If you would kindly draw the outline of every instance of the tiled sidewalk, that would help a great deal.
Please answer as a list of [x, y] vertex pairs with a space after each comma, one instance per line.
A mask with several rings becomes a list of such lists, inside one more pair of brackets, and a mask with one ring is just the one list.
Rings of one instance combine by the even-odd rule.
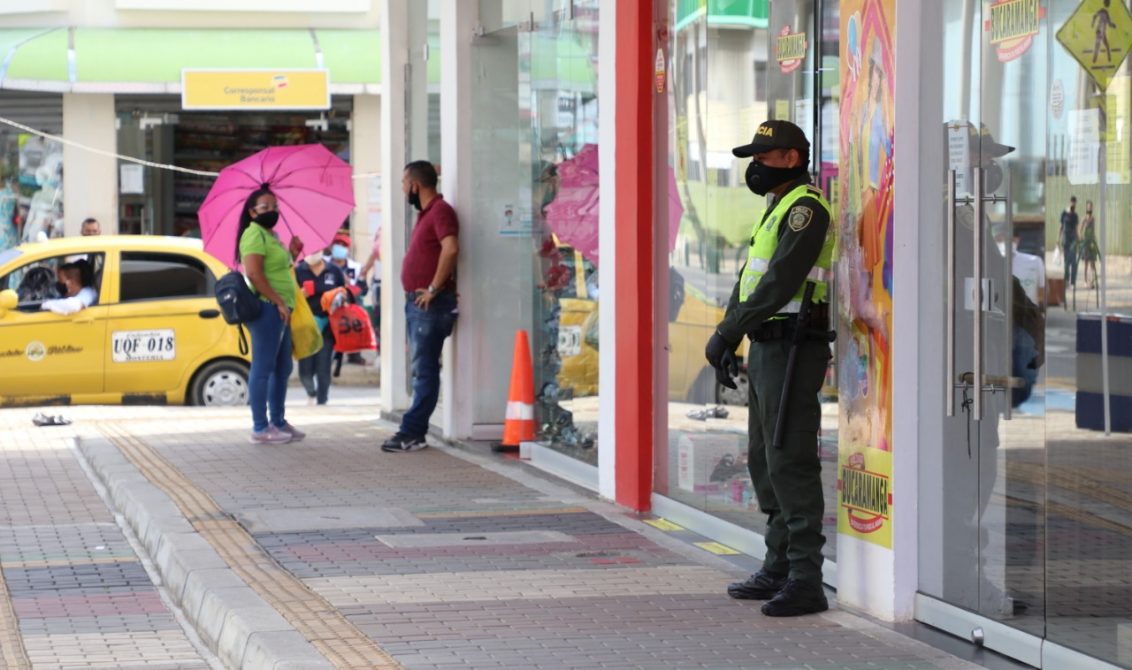
[[975, 666], [843, 611], [788, 620], [763, 618], [756, 603], [733, 602], [724, 595], [725, 584], [739, 575], [722, 561], [661, 534], [617, 508], [524, 473], [518, 466], [484, 465], [466, 454], [435, 448], [412, 454], [384, 454], [376, 447], [392, 427], [375, 423], [373, 406], [341, 404], [323, 408], [294, 407], [288, 417], [310, 434], [305, 442], [276, 448], [246, 443], [247, 417], [241, 412], [179, 408], [106, 410], [98, 417], [128, 432], [179, 472], [188, 497], [204, 494], [242, 526], [274, 560], [406, 668], [966, 668]]
[[76, 433], [77, 427], [35, 428], [30, 422], [31, 410], [4, 410], [0, 415], [0, 668], [208, 668], [162, 599], [132, 548], [80, 465], [68, 442]]

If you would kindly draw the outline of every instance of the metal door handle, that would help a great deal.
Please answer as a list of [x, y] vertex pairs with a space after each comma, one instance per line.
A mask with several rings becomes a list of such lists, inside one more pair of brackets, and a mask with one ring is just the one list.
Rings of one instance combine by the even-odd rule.
[[[983, 348], [982, 344], [983, 326], [983, 244], [985, 203], [984, 198], [983, 169], [976, 166], [973, 170], [974, 204], [975, 210], [972, 228], [973, 234], [973, 282], [974, 286], [973, 315], [973, 380], [983, 380]], [[977, 388], [973, 398], [972, 419], [976, 422], [982, 421], [983, 409], [981, 388]]]
[[[1006, 230], [1005, 267], [1004, 301], [1005, 321], [1006, 360], [1013, 361], [1013, 309], [1014, 287], [1013, 266], [1014, 244], [1013, 205], [1011, 187], [1011, 173], [1009, 169], [1004, 169], [1004, 197], [1005, 211], [1004, 222]], [[1004, 420], [1012, 420], [1013, 400], [1008, 397], [1005, 405]]]
[[948, 176], [946, 225], [946, 319], [947, 323], [945, 331], [946, 343], [945, 355], [946, 359], [946, 417], [955, 417], [955, 395], [951, 380], [955, 378], [955, 329], [956, 325], [955, 304], [955, 284], [956, 262], [955, 254], [956, 222], [955, 211], [957, 206], [956, 197], [957, 170], [951, 169]]
[[[993, 375], [987, 374], [983, 376], [983, 382], [981, 386], [981, 390], [995, 392], [1007, 389], [1022, 388], [1026, 386], [1026, 380], [1022, 378], [1018, 377], [1003, 375]], [[974, 375], [971, 371], [960, 374], [957, 378], [958, 388], [970, 387], [974, 385]]]
[[216, 318], [220, 316], [219, 310], [213, 309], [202, 309], [198, 314], [200, 318], [207, 319], [212, 319]]

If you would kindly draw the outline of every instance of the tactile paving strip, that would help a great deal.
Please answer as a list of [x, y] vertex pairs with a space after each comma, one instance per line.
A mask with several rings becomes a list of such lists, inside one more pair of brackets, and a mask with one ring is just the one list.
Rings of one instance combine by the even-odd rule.
[[31, 666], [20, 634], [18, 621], [13, 608], [2, 570], [0, 570], [0, 668], [7, 670], [30, 670]]
[[237, 522], [229, 517], [208, 494], [196, 486], [151, 447], [112, 423], [101, 423], [100, 429], [147, 478], [170, 497], [185, 517], [239, 576], [302, 634], [337, 668], [402, 668], [388, 653], [360, 631], [332, 605], [275, 562]]

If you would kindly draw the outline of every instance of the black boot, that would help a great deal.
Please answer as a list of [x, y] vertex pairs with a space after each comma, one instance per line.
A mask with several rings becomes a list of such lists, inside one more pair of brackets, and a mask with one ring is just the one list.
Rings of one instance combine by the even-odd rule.
[[789, 579], [786, 584], [776, 596], [762, 606], [761, 610], [764, 615], [774, 617], [789, 617], [821, 612], [828, 609], [828, 602], [821, 583]]
[[746, 580], [741, 582], [734, 582], [728, 586], [728, 595], [735, 599], [770, 600], [785, 586], [788, 580], [786, 575], [778, 575], [768, 572], [764, 569], [761, 569]]

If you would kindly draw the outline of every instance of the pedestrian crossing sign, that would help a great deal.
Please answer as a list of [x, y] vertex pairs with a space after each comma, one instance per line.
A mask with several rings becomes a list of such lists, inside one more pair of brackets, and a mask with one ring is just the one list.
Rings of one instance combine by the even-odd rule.
[[1057, 40], [1079, 63], [1093, 79], [1101, 91], [1105, 91], [1132, 47], [1132, 15], [1123, 0], [1083, 0], [1066, 21], [1056, 35]]

